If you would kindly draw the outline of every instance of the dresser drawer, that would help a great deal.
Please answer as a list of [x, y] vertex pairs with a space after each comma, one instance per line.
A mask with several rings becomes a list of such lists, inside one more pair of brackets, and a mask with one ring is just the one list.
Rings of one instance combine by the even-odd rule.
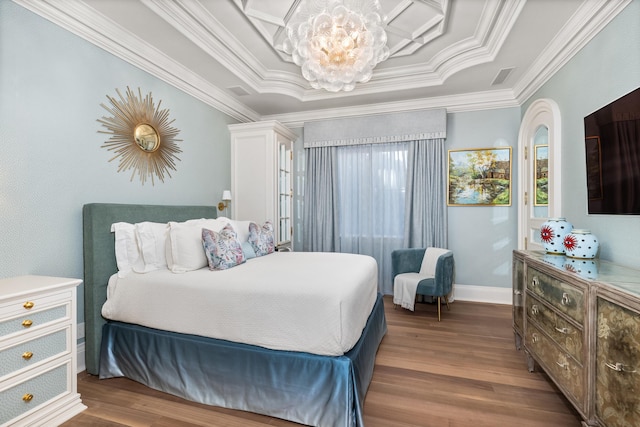
[[32, 297], [16, 298], [10, 300], [4, 301], [0, 303], [0, 318], [4, 318], [13, 317], [33, 312], [40, 311], [51, 306], [58, 305], [63, 302], [71, 300], [73, 298], [73, 294], [71, 290], [65, 290], [54, 293], [44, 294]]
[[27, 313], [21, 313], [15, 317], [9, 318], [0, 322], [0, 338], [16, 333], [25, 333], [33, 330], [37, 330], [46, 325], [56, 321], [65, 320], [71, 320], [71, 315], [70, 311], [71, 301], [61, 301], [58, 305], [38, 311], [31, 311]]
[[46, 360], [70, 351], [71, 345], [70, 339], [71, 335], [70, 327], [67, 327], [20, 343], [10, 347], [0, 350], [0, 381], [5, 376], [36, 365]]
[[542, 331], [532, 324], [528, 322], [525, 337], [525, 345], [534, 357], [547, 373], [572, 399], [577, 407], [584, 411], [585, 393], [585, 379], [583, 367], [568, 354], [564, 352], [549, 339]]
[[0, 420], [0, 424], [4, 424], [13, 419], [27, 414], [27, 412], [34, 411], [42, 407], [51, 400], [66, 393], [69, 393], [68, 386], [71, 382], [70, 377], [71, 370], [70, 361], [64, 364], [56, 366], [24, 380], [7, 388], [2, 388], [3, 384], [0, 383]]
[[584, 324], [584, 293], [581, 289], [559, 280], [528, 266], [527, 269], [527, 289], [539, 298], [545, 301], [580, 324]]
[[605, 427], [637, 427], [640, 414], [640, 314], [633, 312], [602, 298], [597, 298], [596, 392], [596, 414], [604, 423]]
[[583, 346], [584, 341], [583, 330], [577, 327], [562, 317], [554, 310], [535, 298], [530, 294], [527, 295], [527, 317], [529, 321], [535, 322], [538, 327], [549, 335], [564, 351], [570, 353], [579, 363], [584, 363]]

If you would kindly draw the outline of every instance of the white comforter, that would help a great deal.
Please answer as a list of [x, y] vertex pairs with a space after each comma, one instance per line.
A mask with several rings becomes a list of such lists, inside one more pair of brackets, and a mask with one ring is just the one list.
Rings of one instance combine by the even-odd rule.
[[359, 338], [375, 302], [377, 291], [377, 264], [373, 258], [362, 255], [333, 253], [277, 252], [269, 255], [252, 259], [239, 266], [224, 271], [211, 271], [207, 268], [177, 275], [165, 269], [142, 274], [131, 274], [124, 278], [112, 275], [108, 287], [108, 298], [102, 308], [102, 314], [105, 318], [154, 328], [241, 342], [273, 349], [307, 352], [322, 355], [342, 355], [353, 347]]

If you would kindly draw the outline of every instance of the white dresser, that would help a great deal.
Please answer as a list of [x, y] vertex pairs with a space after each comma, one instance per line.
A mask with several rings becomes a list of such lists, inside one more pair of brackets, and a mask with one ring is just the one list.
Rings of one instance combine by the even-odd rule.
[[0, 280], [0, 426], [57, 426], [85, 409], [77, 392], [77, 340], [76, 321], [77, 287], [82, 280], [42, 276], [23, 276]]

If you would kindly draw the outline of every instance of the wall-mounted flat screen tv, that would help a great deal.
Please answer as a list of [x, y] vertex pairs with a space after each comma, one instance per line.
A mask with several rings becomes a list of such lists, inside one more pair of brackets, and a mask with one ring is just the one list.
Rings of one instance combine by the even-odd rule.
[[640, 87], [630, 93], [614, 101], [584, 118], [588, 205], [588, 214], [601, 214], [640, 215]]

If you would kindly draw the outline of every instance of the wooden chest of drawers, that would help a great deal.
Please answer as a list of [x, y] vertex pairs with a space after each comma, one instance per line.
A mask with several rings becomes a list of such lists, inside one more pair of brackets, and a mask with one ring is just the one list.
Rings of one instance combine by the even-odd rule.
[[588, 287], [580, 282], [567, 282], [554, 270], [543, 265], [528, 264], [525, 269], [526, 285], [525, 305], [526, 309], [525, 324], [525, 348], [528, 356], [529, 368], [532, 372], [536, 362], [543, 368], [583, 416], [587, 418], [587, 370], [585, 365], [587, 361], [586, 348], [585, 321], [587, 317]]
[[76, 307], [76, 289], [81, 280], [39, 276], [23, 276], [0, 280], [0, 426], [56, 426], [85, 409], [77, 392]]
[[513, 286], [514, 296], [513, 325], [517, 349], [522, 341], [530, 371], [538, 366], [543, 369], [582, 416], [584, 426], [613, 427], [640, 427], [640, 271], [599, 260], [589, 261], [590, 269], [586, 277], [573, 268], [577, 261], [562, 256], [545, 254], [538, 252], [515, 251], [513, 258]]

